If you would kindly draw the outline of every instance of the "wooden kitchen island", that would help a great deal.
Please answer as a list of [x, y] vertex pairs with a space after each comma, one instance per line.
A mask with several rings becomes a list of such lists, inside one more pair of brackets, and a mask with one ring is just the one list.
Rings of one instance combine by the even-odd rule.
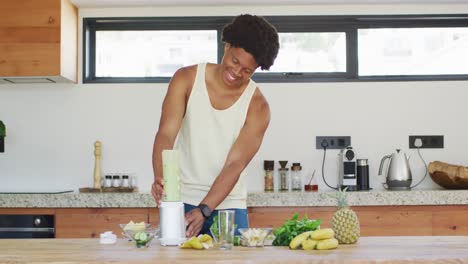
[[108, 245], [100, 245], [98, 239], [6, 239], [0, 240], [0, 263], [132, 263], [213, 263], [217, 262], [228, 263], [338, 263], [460, 263], [468, 263], [468, 236], [415, 236], [401, 237], [395, 236], [391, 237], [362, 237], [356, 245], [340, 245], [337, 249], [325, 251], [317, 251], [291, 250], [286, 247], [271, 247], [258, 248], [234, 247], [230, 252], [214, 248], [207, 250], [179, 249], [178, 247], [162, 247], [156, 241], [148, 248], [136, 248], [133, 243], [119, 238], [116, 244]]

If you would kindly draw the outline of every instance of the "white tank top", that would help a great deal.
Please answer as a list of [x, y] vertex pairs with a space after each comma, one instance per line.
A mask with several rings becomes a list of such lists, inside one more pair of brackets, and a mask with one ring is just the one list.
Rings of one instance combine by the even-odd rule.
[[[198, 64], [196, 76], [187, 105], [185, 114], [174, 148], [180, 150], [181, 190], [183, 202], [193, 205], [197, 205], [204, 199], [224, 165], [229, 151], [236, 140], [245, 122], [250, 102], [256, 88], [255, 82], [250, 80], [247, 87], [235, 103], [227, 109], [219, 110], [213, 108], [208, 93], [205, 80], [206, 63]], [[239, 208], [246, 208], [247, 191], [244, 181], [245, 174], [243, 170], [238, 181], [232, 191], [216, 209]]]

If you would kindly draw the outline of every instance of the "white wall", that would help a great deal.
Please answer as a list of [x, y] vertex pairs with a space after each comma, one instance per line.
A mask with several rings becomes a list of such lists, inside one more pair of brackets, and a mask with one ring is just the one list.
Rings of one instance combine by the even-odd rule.
[[[6, 152], [0, 154], [0, 191], [34, 190], [34, 191], [71, 189], [77, 191], [79, 187], [92, 186], [94, 165], [93, 144], [96, 139], [103, 142], [103, 154], [102, 165], [104, 173], [123, 172], [137, 175], [141, 192], [149, 192], [152, 179], [151, 155], [153, 140], [158, 125], [162, 100], [166, 90], [166, 84], [53, 84], [36, 84], [32, 85], [0, 85], [0, 119], [7, 125]], [[465, 137], [468, 127], [465, 116], [468, 112], [468, 82], [460, 81], [440, 82], [391, 82], [270, 84], [266, 83], [260, 85], [271, 106], [272, 119], [262, 146], [248, 168], [249, 191], [263, 191], [263, 159], [286, 160], [303, 163], [305, 173], [315, 169], [320, 177], [323, 151], [315, 150], [315, 135], [350, 135], [359, 158], [368, 158], [370, 162], [371, 184], [374, 189], [381, 189], [382, 177], [376, 177], [381, 156], [392, 153], [397, 148], [403, 148], [410, 156], [415, 182], [424, 175], [424, 167], [414, 150], [408, 150], [408, 134], [445, 134], [445, 149], [431, 149], [421, 151], [427, 161], [439, 160], [456, 164], [468, 164], [468, 141]], [[436, 13], [468, 13], [468, 5], [369, 5], [353, 6], [321, 5], [323, 6], [253, 7], [218, 7], [91, 9], [80, 9], [80, 22], [84, 16], [102, 17], [107, 16], [236, 15], [242, 13], [250, 13], [262, 15], [385, 14]], [[335, 185], [337, 176], [336, 162], [338, 150], [329, 150], [327, 154], [325, 171], [328, 183]], [[428, 177], [419, 188], [438, 188]], [[327, 190], [320, 178], [319, 185], [321, 190]]]

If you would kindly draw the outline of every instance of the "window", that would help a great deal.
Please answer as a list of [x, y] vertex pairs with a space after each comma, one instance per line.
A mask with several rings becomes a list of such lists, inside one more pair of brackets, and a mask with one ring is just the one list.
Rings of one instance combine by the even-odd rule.
[[217, 62], [217, 32], [213, 30], [167, 30], [163, 31], [96, 31], [96, 77], [100, 78], [105, 77], [130, 77], [134, 78], [143, 77], [171, 77], [178, 68], [188, 65], [195, 64], [201, 61]]
[[358, 31], [358, 35], [359, 51], [358, 55], [359, 61], [359, 74], [363, 76], [386, 75], [426, 75], [453, 74], [468, 75], [468, 62], [460, 58], [468, 59], [468, 28], [452, 27], [447, 28], [401, 28], [363, 29]]
[[233, 18], [207, 17], [186, 17], [182, 18], [85, 18], [83, 34], [84, 43], [83, 62], [83, 83], [152, 82], [168, 82], [178, 68], [203, 62], [210, 62], [217, 63], [220, 59], [220, 49], [223, 45], [220, 39], [222, 27]]
[[[280, 41], [280, 49], [277, 59], [269, 71], [257, 70], [252, 79], [261, 82], [359, 81], [442, 80], [468, 80], [468, 65], [463, 58], [468, 58], [468, 15], [393, 15], [391, 16], [277, 16], [265, 17], [278, 29]], [[202, 62], [220, 62], [224, 52], [221, 36], [223, 26], [231, 21], [233, 17], [169, 17], [165, 18], [84, 18], [83, 82], [87, 83], [112, 82], [167, 82], [178, 68]]]
[[346, 37], [345, 33], [328, 32], [308, 33], [283, 33], [279, 32], [280, 46], [280, 50], [274, 64], [270, 69], [271, 72], [301, 72], [305, 73], [318, 72], [346, 72]]

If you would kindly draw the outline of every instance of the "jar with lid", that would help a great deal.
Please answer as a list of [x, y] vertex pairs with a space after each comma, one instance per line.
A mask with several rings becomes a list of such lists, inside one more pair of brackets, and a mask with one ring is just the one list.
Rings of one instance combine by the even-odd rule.
[[281, 167], [278, 172], [279, 174], [279, 191], [289, 191], [289, 168], [286, 168], [288, 161], [279, 161]]
[[127, 175], [123, 175], [122, 178], [122, 182], [121, 187], [128, 188], [130, 187], [129, 180], [129, 176]]
[[114, 175], [113, 178], [112, 187], [120, 187], [121, 185], [120, 176], [118, 175]]
[[107, 175], [105, 176], [104, 187], [109, 188], [107, 187], [112, 187], [112, 177], [111, 175]]
[[264, 168], [265, 172], [264, 181], [264, 191], [267, 192], [273, 192], [274, 190], [274, 179], [273, 175], [274, 171], [274, 161], [272, 160], [264, 160]]
[[291, 168], [291, 187], [292, 191], [302, 191], [302, 168], [300, 164], [301, 163], [293, 163], [292, 167]]

